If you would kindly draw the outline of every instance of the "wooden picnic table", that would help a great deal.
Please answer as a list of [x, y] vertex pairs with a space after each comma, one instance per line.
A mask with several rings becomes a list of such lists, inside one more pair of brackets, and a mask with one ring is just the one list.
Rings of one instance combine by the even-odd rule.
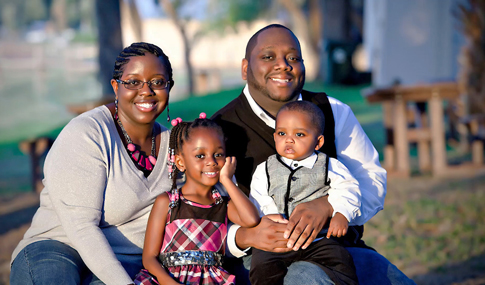
[[[444, 115], [443, 104], [445, 100], [454, 100], [459, 98], [460, 93], [456, 82], [441, 82], [430, 84], [423, 84], [411, 86], [404, 86], [400, 85], [387, 88], [370, 88], [363, 91], [363, 95], [369, 103], [381, 103], [383, 107], [383, 121], [387, 132], [388, 140], [384, 150], [384, 167], [392, 174], [409, 178], [411, 172], [409, 143], [417, 142], [419, 167], [421, 171], [431, 170], [433, 175], [440, 176], [448, 174], [450, 169], [447, 162], [446, 153]], [[415, 126], [409, 126], [407, 118], [407, 109], [408, 103], [427, 103], [427, 112], [421, 114], [421, 125]]]

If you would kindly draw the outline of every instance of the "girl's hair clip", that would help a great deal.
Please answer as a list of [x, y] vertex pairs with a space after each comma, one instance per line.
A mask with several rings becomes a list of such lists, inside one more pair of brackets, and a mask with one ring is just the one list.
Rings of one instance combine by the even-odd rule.
[[202, 112], [201, 112], [199, 116], [199, 119], [205, 119], [207, 117], [206, 113]]
[[171, 124], [174, 128], [177, 124], [182, 122], [182, 119], [180, 117], [176, 117], [178, 118], [172, 120], [171, 123]]

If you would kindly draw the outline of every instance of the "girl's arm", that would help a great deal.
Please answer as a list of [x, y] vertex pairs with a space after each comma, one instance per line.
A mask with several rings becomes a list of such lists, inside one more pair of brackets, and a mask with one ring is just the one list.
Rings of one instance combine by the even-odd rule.
[[234, 223], [242, 226], [243, 227], [253, 227], [257, 225], [260, 220], [258, 212], [255, 206], [241, 190], [236, 186], [232, 180], [236, 167], [236, 157], [226, 157], [226, 162], [220, 173], [220, 183], [224, 186], [228, 193], [231, 198], [228, 204], [228, 216], [230, 220]]
[[160, 284], [178, 284], [166, 271], [162, 266], [158, 260], [162, 245], [169, 204], [169, 199], [167, 193], [162, 193], [157, 198], [153, 206], [148, 220], [145, 238], [142, 258], [144, 267], [152, 274], [155, 275]]

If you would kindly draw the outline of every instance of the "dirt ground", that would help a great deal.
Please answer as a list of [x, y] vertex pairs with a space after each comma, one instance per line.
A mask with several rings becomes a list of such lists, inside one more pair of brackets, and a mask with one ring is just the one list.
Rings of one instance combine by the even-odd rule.
[[28, 228], [33, 215], [39, 203], [39, 199], [38, 194], [34, 193], [23, 193], [25, 194], [0, 196], [0, 279], [0, 284], [9, 284], [8, 280], [10, 269], [10, 263], [11, 255], [17, 244], [22, 238], [24, 233]]
[[[0, 237], [0, 284], [8, 284], [9, 264], [11, 253], [27, 229], [38, 204], [38, 195], [34, 193], [25, 193], [20, 195], [0, 197]], [[470, 256], [466, 261], [458, 263], [450, 263], [443, 260], [443, 265], [435, 268], [430, 268], [419, 263], [401, 263], [397, 260], [393, 260], [394, 264], [419, 284], [453, 284], [470, 285], [485, 284], [485, 251], [475, 256]], [[463, 189], [459, 190], [442, 189], [444, 185], [456, 184], [456, 178], [435, 179], [428, 177], [421, 177], [406, 180], [390, 178], [388, 182], [388, 194], [386, 198], [385, 215], [393, 215], [392, 205], [402, 203], [402, 199], [410, 194], [415, 196], [420, 195], [432, 197], [432, 192], [438, 187], [444, 191], [463, 191]], [[474, 174], [464, 178], [475, 182], [473, 189], [485, 190], [485, 174], [481, 173], [478, 177]], [[366, 233], [369, 238], [377, 234], [371, 229]], [[388, 256], [387, 251], [382, 254]], [[376, 247], [381, 254], [380, 248]], [[380, 221], [377, 215], [376, 220]], [[451, 181], [446, 183], [447, 179]]]

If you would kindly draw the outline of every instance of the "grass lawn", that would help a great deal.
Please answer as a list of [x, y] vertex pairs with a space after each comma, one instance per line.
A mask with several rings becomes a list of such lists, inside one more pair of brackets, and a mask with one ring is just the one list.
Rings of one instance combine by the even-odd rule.
[[460, 283], [468, 279], [482, 278], [478, 281], [464, 284], [485, 284], [485, 237], [485, 208], [483, 202], [485, 198], [485, 175], [478, 176], [471, 175], [461, 178], [435, 178], [423, 176], [405, 180], [401, 179], [389, 179], [388, 184], [388, 190], [384, 210], [376, 215], [371, 221], [366, 224], [365, 241], [375, 248], [397, 266], [409, 275], [413, 277], [418, 284], [450, 284], [456, 282]]

